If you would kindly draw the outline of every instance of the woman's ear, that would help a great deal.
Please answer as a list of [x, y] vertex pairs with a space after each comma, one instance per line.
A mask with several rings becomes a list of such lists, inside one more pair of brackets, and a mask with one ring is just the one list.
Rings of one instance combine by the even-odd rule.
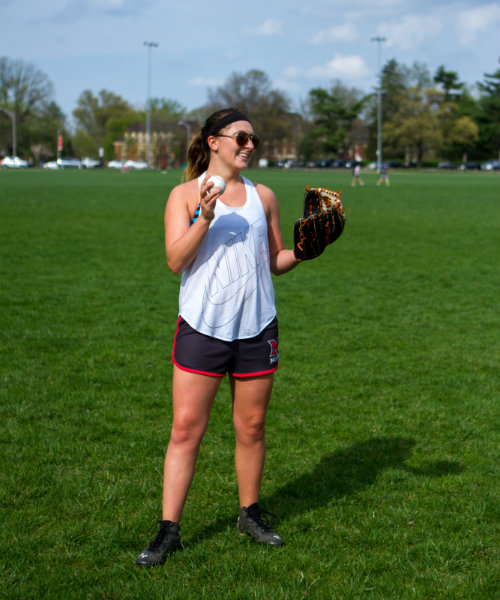
[[210, 150], [214, 151], [215, 153], [218, 149], [218, 138], [215, 136], [209, 136], [207, 139], [207, 144]]

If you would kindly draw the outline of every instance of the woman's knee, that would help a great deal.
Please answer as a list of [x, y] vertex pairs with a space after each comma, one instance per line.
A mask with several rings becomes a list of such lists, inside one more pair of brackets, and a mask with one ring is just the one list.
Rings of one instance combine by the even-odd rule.
[[265, 438], [265, 419], [253, 418], [243, 420], [235, 419], [234, 424], [236, 435], [239, 441], [246, 443], [257, 443], [263, 441]]
[[172, 427], [170, 439], [170, 442], [176, 445], [198, 446], [201, 442], [206, 428], [206, 423], [199, 420], [196, 416], [185, 415], [180, 417], [175, 418]]

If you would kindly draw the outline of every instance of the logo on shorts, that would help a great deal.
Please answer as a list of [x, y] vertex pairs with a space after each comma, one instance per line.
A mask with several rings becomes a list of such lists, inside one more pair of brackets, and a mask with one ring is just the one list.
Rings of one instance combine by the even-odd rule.
[[279, 355], [278, 352], [278, 340], [272, 339], [271, 340], [267, 340], [270, 346], [270, 351], [269, 360], [270, 364], [275, 364], [278, 360]]

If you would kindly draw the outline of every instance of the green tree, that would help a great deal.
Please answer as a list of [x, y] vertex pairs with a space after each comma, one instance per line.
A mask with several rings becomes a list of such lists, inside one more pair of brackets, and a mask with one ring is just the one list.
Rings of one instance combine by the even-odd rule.
[[434, 76], [434, 82], [442, 86], [444, 93], [444, 101], [449, 102], [452, 98], [460, 93], [464, 87], [465, 84], [459, 81], [459, 77], [457, 73], [453, 71], [447, 71], [442, 64], [437, 70]]
[[[63, 125], [64, 117], [60, 110], [53, 102], [53, 85], [45, 74], [32, 64], [19, 60], [12, 60], [7, 57], [0, 57], [0, 107], [14, 113], [16, 118], [17, 140], [17, 153], [26, 156], [30, 155], [31, 146], [38, 143], [42, 143], [47, 136], [52, 135], [55, 141], [57, 134], [57, 127]], [[0, 111], [0, 151], [7, 153], [12, 153], [12, 120]], [[58, 113], [56, 129], [49, 131], [53, 121], [51, 117], [47, 123], [36, 123], [48, 115], [53, 115], [54, 111]]]
[[97, 97], [89, 90], [84, 90], [77, 101], [77, 107], [73, 112], [77, 127], [74, 139], [74, 145], [79, 155], [99, 156], [99, 149], [103, 148], [106, 159], [114, 156], [113, 142], [117, 140], [122, 134], [117, 127], [112, 127], [113, 121], [122, 119], [126, 115], [134, 112], [129, 103], [120, 96], [106, 90], [101, 90]]
[[355, 88], [347, 88], [337, 81], [330, 90], [315, 88], [309, 92], [310, 111], [313, 122], [313, 130], [312, 134], [320, 143], [321, 151], [328, 156], [339, 156], [350, 151], [355, 143], [354, 126], [368, 98]]
[[390, 120], [398, 111], [400, 98], [405, 95], [406, 91], [410, 84], [409, 68], [399, 64], [395, 59], [391, 59], [382, 69], [381, 84], [383, 94], [382, 111], [382, 121], [385, 122]]
[[391, 120], [383, 125], [383, 138], [389, 142], [405, 149], [406, 157], [415, 156], [420, 167], [423, 161], [425, 152], [440, 147], [443, 140], [438, 116], [439, 104], [436, 100], [436, 90], [426, 89], [419, 86], [412, 86], [406, 90], [405, 94], [400, 97], [400, 104], [398, 110]]
[[176, 123], [183, 118], [186, 113], [186, 109], [176, 100], [161, 98], [152, 98], [149, 102], [148, 106], [151, 108], [151, 112], [152, 122], [171, 123]]
[[448, 94], [444, 91], [437, 92], [442, 95], [442, 99], [437, 115], [442, 135], [441, 157], [453, 160], [466, 162], [472, 156], [474, 156], [478, 139], [478, 126], [476, 122], [477, 110], [477, 103], [468, 92], [465, 87], [459, 97]]
[[461, 152], [461, 156], [457, 156], [456, 152], [453, 158], [461, 158], [464, 163], [469, 159], [469, 153], [474, 151], [475, 146], [479, 138], [479, 129], [477, 123], [468, 116], [460, 116], [455, 121], [451, 130], [447, 141], [455, 148], [457, 148], [457, 152]]
[[[380, 81], [382, 93], [382, 100], [381, 109], [382, 123], [387, 123], [399, 111], [400, 100], [404, 95], [409, 84], [409, 69], [403, 65], [400, 65], [395, 59], [391, 59], [382, 68]], [[377, 107], [376, 94], [374, 93], [367, 103], [367, 111], [366, 118], [369, 128], [367, 153], [370, 156], [376, 157], [377, 139]], [[397, 157], [403, 150], [383, 139], [383, 156], [387, 152]]]
[[32, 116], [26, 125], [31, 143], [30, 149], [34, 158], [36, 165], [50, 158], [54, 158], [57, 154], [58, 139], [62, 135], [64, 147], [63, 152], [66, 155], [72, 155], [71, 137], [66, 127], [66, 121], [65, 116], [59, 107], [54, 101], [37, 110]]
[[479, 136], [478, 147], [481, 158], [500, 158], [500, 68], [494, 74], [484, 74], [484, 81], [478, 84], [480, 95], [478, 103], [478, 113], [477, 120], [479, 131]]

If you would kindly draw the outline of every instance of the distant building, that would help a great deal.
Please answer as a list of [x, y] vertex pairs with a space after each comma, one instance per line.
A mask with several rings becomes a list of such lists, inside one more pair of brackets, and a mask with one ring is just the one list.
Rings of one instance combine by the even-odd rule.
[[[182, 134], [176, 124], [156, 123], [151, 125], [150, 151], [151, 163], [153, 167], [164, 169], [175, 165], [179, 166], [181, 162], [182, 143], [179, 138]], [[145, 124], [137, 123], [132, 125], [124, 135], [122, 140], [119, 140], [114, 143], [115, 156], [117, 160], [125, 161], [128, 160], [146, 160], [146, 128]]]

